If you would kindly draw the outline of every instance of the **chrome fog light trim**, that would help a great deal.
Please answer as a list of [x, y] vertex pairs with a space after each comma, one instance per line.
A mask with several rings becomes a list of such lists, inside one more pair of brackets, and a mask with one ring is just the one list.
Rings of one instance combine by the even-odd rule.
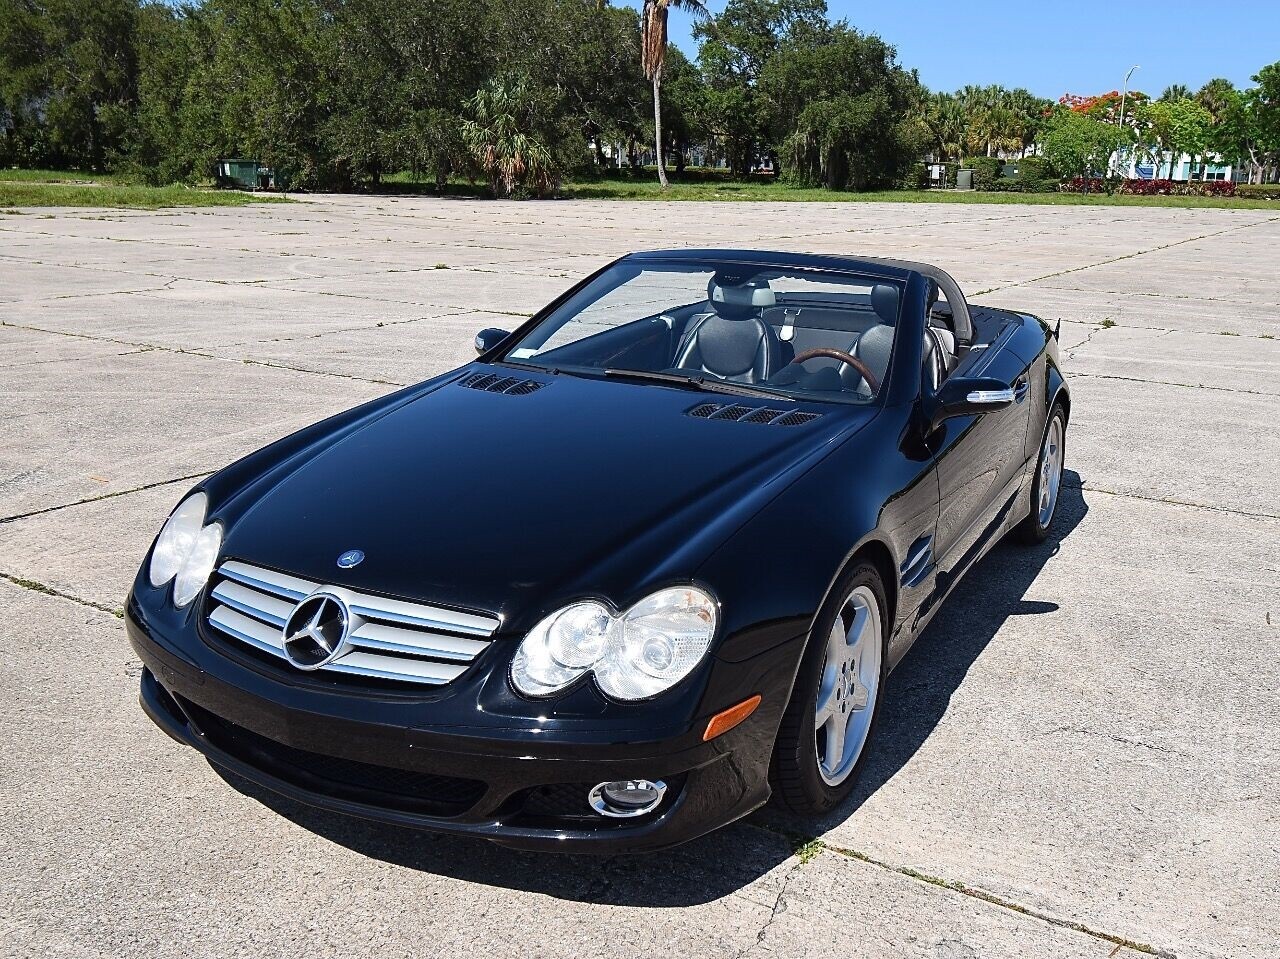
[[602, 782], [591, 790], [588, 797], [589, 803], [598, 814], [611, 818], [630, 818], [644, 815], [656, 809], [661, 803], [667, 789], [665, 782], [635, 779], [620, 781]]

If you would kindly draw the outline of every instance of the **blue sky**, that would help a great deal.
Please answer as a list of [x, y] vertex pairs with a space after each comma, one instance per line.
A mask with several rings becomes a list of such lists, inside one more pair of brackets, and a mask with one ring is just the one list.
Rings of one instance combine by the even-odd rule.
[[[1194, 90], [1213, 77], [1224, 76], [1240, 86], [1251, 86], [1250, 77], [1264, 65], [1280, 60], [1280, 3], [1265, 2], [1242, 5], [1190, 3], [1183, 0], [1073, 4], [1023, 0], [1014, 3], [880, 0], [873, 3], [829, 0], [831, 19], [843, 18], [862, 31], [875, 33], [897, 48], [901, 64], [917, 70], [929, 89], [953, 91], [967, 84], [1021, 86], [1052, 100], [1067, 92], [1093, 94], [1121, 88], [1126, 70], [1138, 63], [1130, 87], [1156, 96], [1167, 85], [1180, 81]], [[670, 20], [671, 37], [691, 58], [696, 56], [688, 15], [673, 10]], [[709, 0], [712, 11], [723, 10], [724, 0]]]

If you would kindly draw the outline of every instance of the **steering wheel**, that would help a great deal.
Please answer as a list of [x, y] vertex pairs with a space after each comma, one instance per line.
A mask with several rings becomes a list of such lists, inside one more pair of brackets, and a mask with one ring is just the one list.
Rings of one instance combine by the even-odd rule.
[[821, 357], [832, 358], [850, 366], [861, 375], [866, 382], [872, 393], [878, 392], [880, 385], [876, 376], [864, 362], [856, 357], [844, 351], [833, 348], [814, 348], [796, 355], [789, 365], [797, 365], [812, 359]]

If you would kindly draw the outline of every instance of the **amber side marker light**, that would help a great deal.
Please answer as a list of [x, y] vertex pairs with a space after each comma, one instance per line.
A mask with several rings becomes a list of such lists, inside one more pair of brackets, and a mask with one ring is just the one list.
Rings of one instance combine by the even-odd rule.
[[727, 732], [748, 718], [755, 710], [761, 702], [761, 696], [757, 694], [744, 701], [717, 714], [710, 719], [704, 733], [703, 740], [708, 741]]

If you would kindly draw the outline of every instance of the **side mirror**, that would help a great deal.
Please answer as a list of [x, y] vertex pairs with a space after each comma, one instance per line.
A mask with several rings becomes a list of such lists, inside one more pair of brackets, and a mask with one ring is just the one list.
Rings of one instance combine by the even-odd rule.
[[477, 354], [484, 354], [496, 346], [503, 340], [510, 335], [509, 331], [495, 328], [486, 328], [478, 333], [475, 337], [474, 342], [475, 349]]
[[944, 382], [936, 394], [926, 401], [925, 412], [928, 424], [928, 432], [932, 432], [948, 419], [959, 416], [980, 414], [1009, 406], [1015, 399], [1015, 389], [999, 379], [984, 377], [955, 377]]

